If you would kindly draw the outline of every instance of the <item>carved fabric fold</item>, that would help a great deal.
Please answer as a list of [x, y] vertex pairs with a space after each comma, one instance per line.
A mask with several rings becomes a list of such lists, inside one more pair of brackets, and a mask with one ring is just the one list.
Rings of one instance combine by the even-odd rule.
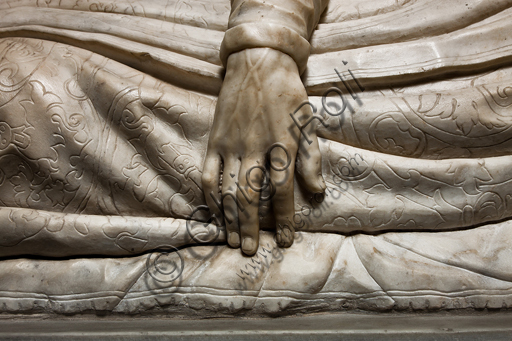
[[[510, 2], [453, 1], [450, 14], [458, 23], [453, 24], [444, 16], [424, 17], [430, 3], [436, 11], [447, 11], [443, 1], [375, 1], [377, 12], [358, 0], [341, 7], [342, 1], [332, 1], [312, 39], [313, 52], [304, 78], [312, 102], [326, 126], [319, 125], [324, 174], [329, 189], [323, 202], [297, 189], [295, 195], [298, 230], [296, 243], [288, 250], [276, 248], [271, 233], [263, 232], [260, 252], [253, 258], [240, 257], [240, 251], [225, 247], [223, 230], [196, 220], [195, 211], [204, 203], [200, 180], [203, 160], [223, 69], [218, 55], [229, 12], [229, 2], [103, 1], [101, 5], [82, 1], [48, 1], [43, 9], [36, 0], [7, 1], [0, 3], [0, 85], [0, 255], [0, 265], [0, 310], [13, 313], [35, 309], [63, 313], [99, 310], [133, 313], [162, 308], [179, 314], [202, 310], [206, 316], [217, 312], [294, 313], [302, 309], [331, 310], [356, 308], [373, 310], [400, 309], [502, 308], [512, 305], [510, 257], [512, 162], [512, 94]], [[175, 247], [171, 260], [183, 260], [184, 267], [177, 279], [159, 281], [147, 266], [149, 251], [164, 245]], [[331, 97], [323, 105], [322, 94], [333, 85], [340, 87], [347, 105], [344, 113], [333, 117], [326, 110], [339, 110], [341, 98]], [[366, 88], [353, 99], [339, 75], [357, 89], [353, 76]], [[456, 52], [469, 41], [473, 44], [467, 55]], [[272, 226], [268, 216], [260, 223], [267, 228]], [[190, 230], [198, 227], [199, 240]], [[48, 259], [22, 258], [33, 255]], [[407, 28], [396, 35], [398, 26]], [[433, 76], [446, 78], [433, 82]]]

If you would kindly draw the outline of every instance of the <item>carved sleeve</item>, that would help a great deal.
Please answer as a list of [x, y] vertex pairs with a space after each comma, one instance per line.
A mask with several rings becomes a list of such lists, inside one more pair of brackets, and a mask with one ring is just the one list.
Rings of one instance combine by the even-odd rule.
[[229, 54], [249, 48], [266, 47], [275, 49], [290, 55], [298, 65], [300, 73], [304, 72], [310, 52], [310, 45], [308, 41], [319, 19], [327, 4], [328, 0], [231, 0], [231, 12], [227, 31], [221, 46], [220, 57], [225, 67]]

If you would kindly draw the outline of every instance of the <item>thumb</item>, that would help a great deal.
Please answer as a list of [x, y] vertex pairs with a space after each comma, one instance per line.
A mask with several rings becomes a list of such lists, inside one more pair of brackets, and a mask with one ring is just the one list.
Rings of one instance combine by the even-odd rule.
[[297, 156], [296, 169], [298, 178], [302, 185], [306, 187], [307, 190], [313, 193], [322, 193], [325, 191], [326, 187], [325, 181], [322, 175], [322, 157], [320, 151], [316, 133], [313, 129], [307, 136], [311, 144], [308, 144], [303, 135], [301, 138]]

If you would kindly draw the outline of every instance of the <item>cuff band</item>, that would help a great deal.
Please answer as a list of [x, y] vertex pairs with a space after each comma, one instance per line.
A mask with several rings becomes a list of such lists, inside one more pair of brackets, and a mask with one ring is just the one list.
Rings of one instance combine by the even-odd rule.
[[274, 49], [290, 55], [297, 64], [300, 74], [305, 70], [310, 52], [310, 45], [308, 41], [293, 30], [284, 26], [270, 23], [260, 24], [251, 23], [238, 25], [226, 31], [220, 50], [220, 57], [223, 64], [226, 68], [228, 58], [230, 54], [250, 48], [266, 47]]

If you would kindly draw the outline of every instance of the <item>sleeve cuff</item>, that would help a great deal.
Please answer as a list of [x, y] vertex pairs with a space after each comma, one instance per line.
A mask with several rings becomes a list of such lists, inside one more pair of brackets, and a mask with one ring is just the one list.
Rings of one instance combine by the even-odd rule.
[[304, 72], [310, 52], [310, 45], [308, 41], [295, 31], [291, 29], [281, 25], [270, 23], [264, 23], [260, 24], [254, 23], [248, 23], [235, 26], [226, 31], [220, 50], [220, 58], [225, 67], [227, 64], [227, 60], [230, 54], [250, 48], [258, 48], [263, 47], [275, 49], [291, 56], [297, 64], [300, 74]]

